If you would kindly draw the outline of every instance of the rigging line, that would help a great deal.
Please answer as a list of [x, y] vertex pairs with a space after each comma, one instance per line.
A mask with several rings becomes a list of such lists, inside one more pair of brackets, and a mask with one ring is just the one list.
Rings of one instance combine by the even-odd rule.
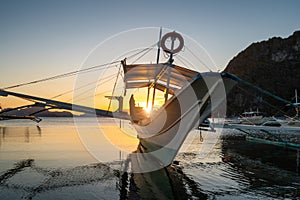
[[[286, 106], [287, 105], [283, 106], [279, 109], [280, 110], [275, 113], [276, 114], [280, 111], [286, 107]], [[291, 118], [293, 118], [289, 116], [288, 117], [287, 112], [281, 111], [284, 112], [283, 115], [284, 113], [286, 117]], [[295, 98], [294, 96], [293, 99], [292, 97], [290, 101], [292, 102]]]
[[[100, 96], [106, 93], [111, 91], [111, 89], [107, 90], [106, 90], [100, 93], [98, 93], [94, 95], [90, 95], [76, 100], [78, 102], [79, 102], [88, 98], [93, 97]], [[116, 87], [116, 89], [122, 88], [124, 87]]]
[[[117, 72], [117, 75], [120, 75], [123, 81], [124, 79], [124, 75], [123, 77], [124, 72], [123, 68], [121, 68], [123, 72], [122, 74], [121, 70], [119, 74]], [[116, 67], [118, 70], [118, 65], [113, 66]], [[123, 64], [120, 64], [120, 68], [122, 65]]]
[[[278, 114], [276, 113], [280, 112], [285, 115], [287, 115], [287, 113], [281, 109], [280, 109], [277, 107], [269, 103], [265, 100], [262, 100], [264, 103], [271, 107], [275, 108], [277, 111], [275, 114]], [[248, 91], [239, 86], [236, 86], [244, 92], [254, 97], [257, 97], [252, 93], [251, 93]]]
[[228, 72], [224, 72], [225, 75], [231, 79], [237, 82], [243, 83], [243, 84], [248, 86], [262, 93], [271, 97], [287, 104], [296, 108], [300, 108], [300, 105], [296, 105], [291, 102], [276, 95], [255, 85], [249, 82], [242, 79], [235, 75]]
[[169, 55], [165, 52], [163, 50], [163, 54], [164, 58], [168, 59], [169, 57]]
[[[100, 93], [95, 94], [94, 96], [99, 96], [111, 91], [110, 89], [103, 91]], [[122, 86], [118, 86], [120, 87], [116, 87], [115, 89], [119, 89], [124, 87]]]
[[[121, 69], [121, 65], [120, 64], [119, 68], [115, 83], [114, 84], [113, 90], [112, 91], [111, 95], [112, 97], [115, 91], [116, 87], [116, 86], [118, 79]], [[111, 97], [107, 111], [108, 112], [111, 106], [112, 99]]]
[[[102, 82], [104, 82], [104, 80], [98, 81], [100, 82], [96, 85], [96, 89], [101, 84], [103, 83], [103, 84], [110, 83], [109, 82], [109, 81], [114, 79], [116, 74], [112, 74], [114, 75], [111, 75], [105, 78], [109, 80], [105, 81], [106, 82], [105, 83]], [[82, 96], [82, 95], [91, 91], [91, 89], [86, 89], [88, 90], [85, 90], [78, 94], [75, 94], [77, 95], [73, 98], [68, 99], [67, 102], [69, 102], [73, 100], [74, 102], [74, 99], [78, 98], [78, 96]], [[109, 78], [111, 79], [108, 79]]]
[[189, 61], [183, 57], [179, 55], [176, 55], [176, 56], [178, 59], [179, 60], [186, 66], [189, 66], [184, 63], [185, 62], [186, 62], [193, 67], [194, 70], [198, 71], [196, 67]]
[[[59, 94], [49, 99], [54, 99], [58, 97], [60, 97], [67, 94], [72, 92], [76, 90], [79, 90], [83, 88], [98, 82], [98, 80], [91, 82], [84, 85], [76, 88], [74, 90], [74, 88], [72, 89]], [[110, 75], [100, 80], [99, 83], [102, 82], [107, 79], [111, 77], [116, 75], [117, 74], [113, 74], [111, 75]]]
[[[152, 49], [158, 44], [156, 43], [146, 48], [144, 48], [140, 51], [134, 54], [127, 57], [127, 59], [129, 59], [133, 58], [138, 55], [144, 52], [145, 51], [150, 50], [148, 49]], [[134, 49], [136, 50], [132, 50], [135, 51], [140, 50], [138, 49]]]
[[89, 68], [78, 70], [77, 70], [70, 72], [57, 75], [54, 76], [41, 79], [27, 82], [11, 86], [6, 87], [3, 89], [10, 89], [23, 86], [37, 83], [60, 78], [68, 76], [71, 76], [76, 74], [82, 72], [98, 68], [103, 67], [105, 66], [114, 64], [119, 62], [121, 61], [115, 61], [113, 62], [104, 64], [95, 66]]
[[197, 56], [186, 46], [185, 47], [189, 53], [190, 52], [203, 66], [211, 72], [212, 72], [212, 70]]
[[135, 60], [132, 62], [132, 64], [136, 62], [148, 53], [152, 50], [153, 50], [153, 46], [152, 48], [148, 48], [147, 51], [146, 51]]
[[[100, 70], [111, 68], [114, 66], [112, 65], [110, 66], [105, 67], [107, 68], [99, 68], [91, 69], [83, 71], [80, 72], [81, 74], [93, 72]], [[78, 72], [79, 73], [76, 73], [64, 76], [62, 77], [67, 77], [72, 76], [80, 73]], [[52, 78], [51, 80], [53, 80]]]
[[181, 59], [179, 58], [181, 57], [177, 57], [176, 55], [176, 57], [178, 60], [178, 62], [179, 60], [182, 65], [183, 63], [183, 66], [188, 66], [187, 63], [186, 63]]

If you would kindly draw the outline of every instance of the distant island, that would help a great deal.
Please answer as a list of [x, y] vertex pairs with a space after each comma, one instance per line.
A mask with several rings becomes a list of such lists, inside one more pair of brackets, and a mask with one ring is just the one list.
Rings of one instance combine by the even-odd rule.
[[[295, 88], [300, 92], [300, 31], [297, 31], [287, 38], [274, 37], [265, 41], [253, 43], [231, 60], [227, 66], [225, 71], [236, 75], [243, 79], [268, 91], [290, 101], [294, 101], [295, 97]], [[295, 110], [276, 100], [260, 93], [242, 84], [237, 84], [233, 89], [228, 96], [227, 101], [228, 109], [227, 114], [230, 116], [237, 116], [245, 111], [254, 110], [258, 110], [262, 112], [267, 116], [283, 116], [284, 114], [295, 115]]]

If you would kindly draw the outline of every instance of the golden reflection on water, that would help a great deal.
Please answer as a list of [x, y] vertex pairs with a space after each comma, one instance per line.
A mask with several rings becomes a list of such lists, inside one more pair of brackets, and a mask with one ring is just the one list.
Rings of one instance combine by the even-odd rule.
[[[72, 125], [63, 126], [62, 124], [58, 125], [43, 125], [39, 126], [33, 125], [18, 127], [17, 123], [12, 126], [0, 126], [0, 171], [7, 169], [20, 160], [27, 159], [34, 159], [36, 164], [41, 167], [71, 167], [99, 162], [87, 150], [81, 140], [77, 132], [76, 126]], [[94, 141], [97, 146], [101, 149], [101, 153], [106, 155], [110, 161], [118, 160], [120, 155], [118, 151], [125, 150], [123, 151], [131, 152], [136, 149], [138, 141], [135, 137], [127, 135], [117, 127], [109, 125], [104, 127], [105, 131], [105, 137], [111, 141], [116, 147], [113, 152], [105, 147], [105, 145], [101, 145], [102, 141]], [[86, 126], [83, 134], [90, 134], [91, 136], [102, 133], [99, 131], [99, 127], [94, 127]]]
[[137, 138], [137, 137], [127, 134], [126, 131], [125, 131], [118, 127], [116, 126], [109, 125], [105, 126], [102, 126], [102, 129], [103, 133], [110, 142], [118, 148], [119, 148], [124, 151], [128, 152], [132, 152], [136, 150], [137, 147], [139, 142]]

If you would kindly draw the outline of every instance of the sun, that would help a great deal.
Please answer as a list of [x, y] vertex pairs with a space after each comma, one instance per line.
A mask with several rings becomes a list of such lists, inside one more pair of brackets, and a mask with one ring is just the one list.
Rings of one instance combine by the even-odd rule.
[[146, 114], [150, 114], [152, 110], [152, 108], [153, 107], [149, 106], [143, 109], [148, 113]]
[[150, 114], [152, 110], [152, 106], [150, 101], [148, 104], [148, 106], [146, 106], [146, 102], [142, 102], [138, 105], [142, 106], [144, 111], [148, 114]]

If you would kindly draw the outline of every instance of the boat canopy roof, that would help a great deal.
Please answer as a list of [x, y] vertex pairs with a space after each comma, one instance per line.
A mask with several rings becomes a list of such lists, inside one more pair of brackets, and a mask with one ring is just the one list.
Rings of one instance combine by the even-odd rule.
[[124, 79], [127, 89], [149, 87], [153, 87], [162, 91], [166, 90], [168, 78], [168, 71], [170, 70], [169, 93], [173, 95], [176, 90], [181, 88], [193, 79], [199, 72], [184, 68], [177, 65], [171, 65], [168, 63], [162, 63], [158, 64], [143, 64], [123, 65], [124, 75]]

